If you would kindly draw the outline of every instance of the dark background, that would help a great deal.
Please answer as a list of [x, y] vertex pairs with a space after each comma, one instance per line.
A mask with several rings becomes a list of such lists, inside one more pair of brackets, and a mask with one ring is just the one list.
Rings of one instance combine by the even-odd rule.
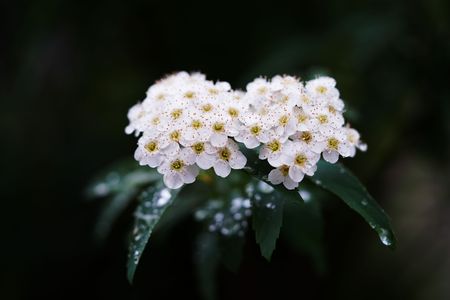
[[382, 246], [376, 236], [360, 217], [336, 200], [325, 208], [325, 240], [328, 270], [324, 275], [317, 275], [308, 258], [294, 253], [280, 242], [270, 265], [261, 258], [250, 233], [242, 267], [237, 276], [221, 269], [219, 291], [222, 299], [450, 299], [450, 203], [449, 199], [450, 61], [449, 2], [444, 0], [364, 1], [253, 2], [135, 1], [46, 1], [5, 1], [0, 4], [0, 114], [1, 134], [0, 299], [34, 299], [44, 296], [48, 299], [167, 299], [178, 295], [195, 299], [199, 296], [193, 275], [191, 220], [176, 228], [168, 239], [155, 237], [153, 248], [145, 253], [134, 286], [129, 285], [125, 277], [126, 238], [131, 212], [126, 213], [104, 246], [95, 246], [91, 233], [99, 208], [98, 204], [84, 201], [83, 190], [94, 173], [116, 159], [133, 155], [136, 139], [124, 134], [127, 109], [144, 97], [147, 87], [164, 74], [178, 70], [203, 71], [211, 79], [222, 79], [241, 89], [256, 76], [286, 73], [308, 79], [319, 73], [333, 75], [348, 107], [347, 119], [361, 132], [370, 149], [345, 162], [361, 179], [389, 214], [398, 236], [398, 250], [392, 251]]

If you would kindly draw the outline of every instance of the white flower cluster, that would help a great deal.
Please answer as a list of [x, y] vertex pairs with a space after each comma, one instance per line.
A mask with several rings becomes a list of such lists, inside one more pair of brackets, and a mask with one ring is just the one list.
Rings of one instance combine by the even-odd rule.
[[322, 77], [309, 81], [305, 85], [296, 78], [289, 76], [276, 76], [270, 80], [259, 78], [248, 84], [246, 92], [233, 91], [227, 82], [214, 82], [206, 80], [204, 74], [180, 72], [165, 78], [150, 87], [145, 100], [132, 107], [128, 114], [130, 122], [126, 129], [127, 134], [135, 132], [137, 136], [141, 135], [135, 157], [141, 164], [156, 168], [164, 177], [165, 184], [170, 188], [179, 188], [185, 183], [194, 182], [199, 170], [213, 168], [218, 176], [227, 177], [232, 169], [242, 169], [246, 163], [246, 157], [240, 152], [236, 141], [244, 144], [247, 149], [259, 148], [259, 158], [267, 161], [274, 168], [268, 175], [268, 179], [274, 184], [283, 183], [288, 190], [296, 188], [305, 175], [312, 176], [316, 170], [316, 166], [321, 154], [326, 161], [335, 163], [340, 155], [344, 157], [354, 156], [357, 148], [365, 151], [367, 146], [361, 142], [358, 131], [346, 126], [342, 115], [344, 105], [335, 86], [335, 80], [328, 77]]

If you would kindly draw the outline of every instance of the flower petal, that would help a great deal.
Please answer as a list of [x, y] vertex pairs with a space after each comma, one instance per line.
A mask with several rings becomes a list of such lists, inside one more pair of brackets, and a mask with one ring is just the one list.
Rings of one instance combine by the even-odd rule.
[[218, 160], [214, 165], [214, 170], [217, 175], [224, 178], [228, 176], [229, 175], [231, 171], [231, 166], [230, 168], [229, 164], [222, 160]]

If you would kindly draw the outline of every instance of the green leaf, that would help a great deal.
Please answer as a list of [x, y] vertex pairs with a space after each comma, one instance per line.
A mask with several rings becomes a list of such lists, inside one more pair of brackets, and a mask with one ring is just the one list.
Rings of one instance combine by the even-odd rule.
[[161, 181], [155, 186], [150, 187], [140, 195], [140, 202], [135, 213], [135, 223], [129, 248], [129, 255], [127, 265], [127, 274], [129, 282], [132, 283], [136, 269], [142, 254], [155, 226], [158, 222], [166, 210], [173, 202], [180, 189], [176, 190], [172, 190], [165, 187]]
[[342, 164], [331, 164], [324, 161], [319, 161], [317, 170], [315, 174], [311, 179], [317, 185], [335, 194], [339, 197], [349, 206], [361, 215], [378, 234], [381, 241], [384, 245], [394, 248], [396, 241], [395, 236], [390, 224], [389, 218], [383, 210], [372, 197], [358, 179], [348, 170]]
[[217, 234], [206, 232], [201, 232], [197, 239], [196, 250], [194, 260], [196, 264], [196, 272], [199, 290], [204, 300], [212, 300], [216, 298], [216, 282], [217, 273], [220, 261], [220, 255], [219, 251], [218, 238]]
[[125, 159], [114, 164], [103, 171], [91, 182], [86, 191], [86, 195], [88, 199], [99, 198], [106, 198], [94, 229], [94, 234], [96, 241], [101, 243], [108, 235], [115, 221], [144, 187], [160, 179], [160, 175], [154, 170], [147, 167], [139, 166], [136, 161], [129, 159]]
[[94, 177], [86, 189], [86, 198], [89, 199], [112, 196], [113, 195], [129, 189], [145, 185], [160, 179], [160, 175], [153, 169], [146, 167], [139, 166], [139, 165], [135, 160], [129, 159], [125, 159], [111, 165]]
[[94, 229], [94, 234], [96, 241], [100, 243], [103, 242], [110, 232], [113, 225], [116, 220], [127, 207], [136, 196], [138, 192], [138, 188], [131, 188], [129, 189], [111, 196], [107, 203], [101, 211]]
[[287, 201], [284, 207], [283, 224], [281, 232], [281, 237], [296, 251], [302, 254], [306, 254], [312, 259], [314, 268], [318, 274], [324, 274], [326, 267], [323, 240], [323, 223], [322, 216], [318, 202], [310, 190], [300, 189], [304, 194], [305, 203], [298, 201]]
[[266, 258], [269, 262], [276, 246], [276, 242], [279, 236], [283, 217], [283, 207], [285, 200], [285, 194], [260, 181], [259, 183], [254, 184], [250, 190], [250, 195], [253, 205], [253, 209], [252, 226], [255, 232], [256, 241], [259, 245], [262, 256]]

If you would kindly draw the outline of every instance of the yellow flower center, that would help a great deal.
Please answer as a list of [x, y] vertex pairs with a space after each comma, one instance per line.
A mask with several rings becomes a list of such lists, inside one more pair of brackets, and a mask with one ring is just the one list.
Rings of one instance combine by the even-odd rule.
[[298, 115], [297, 118], [298, 123], [303, 123], [309, 118], [304, 114], [302, 113]]
[[262, 86], [257, 89], [257, 90], [259, 94], [264, 94], [268, 91], [267, 87], [263, 86]]
[[285, 95], [283, 95], [280, 100], [281, 103], [287, 103], [289, 99], [289, 97]]
[[199, 143], [194, 144], [192, 147], [192, 148], [196, 154], [201, 154], [204, 150], [204, 143], [199, 142]]
[[227, 161], [229, 161], [231, 154], [230, 150], [229, 149], [225, 147], [220, 150], [219, 155], [220, 159]]
[[195, 129], [201, 129], [199, 128], [203, 127], [203, 125], [201, 121], [197, 120], [193, 120], [191, 124], [191, 126]]
[[272, 152], [276, 152], [280, 150], [281, 146], [281, 143], [277, 140], [273, 140], [273, 141], [267, 144], [267, 146]]
[[182, 160], [178, 159], [177, 159], [173, 161], [172, 161], [170, 166], [172, 170], [179, 171], [184, 167], [184, 162]]
[[316, 88], [316, 92], [318, 92], [320, 94], [325, 94], [327, 92], [327, 88], [324, 86], [317, 86]]
[[321, 124], [324, 124], [328, 122], [328, 117], [325, 115], [322, 115], [318, 116], [318, 119]]
[[191, 91], [187, 91], [184, 95], [185, 97], [189, 99], [193, 99], [195, 96], [195, 92]]
[[301, 133], [300, 138], [300, 139], [306, 143], [307, 143], [311, 142], [312, 138], [312, 134], [308, 131], [305, 131]]
[[302, 154], [298, 154], [295, 158], [295, 164], [296, 164], [300, 166], [304, 166], [307, 161], [307, 157], [306, 156]]
[[333, 138], [329, 138], [327, 142], [328, 148], [328, 149], [332, 150], [336, 150], [336, 151], [338, 150], [339, 142], [336, 138], [332, 137]]
[[279, 122], [280, 125], [282, 126], [286, 126], [289, 120], [289, 117], [286, 115], [282, 115], [284, 116], [280, 117]]
[[180, 118], [182, 114], [183, 113], [181, 109], [176, 109], [171, 112], [171, 116], [174, 120]]
[[228, 112], [230, 116], [234, 118], [235, 117], [237, 117], [239, 113], [237, 109], [233, 108], [229, 108]]
[[209, 104], [206, 104], [202, 106], [202, 110], [205, 112], [208, 112], [212, 110], [213, 108], [213, 106], [212, 105], [208, 103]]
[[149, 152], [153, 152], [157, 150], [158, 148], [158, 146], [156, 142], [154, 141], [152, 141], [150, 142], [145, 145], [145, 149]]
[[208, 90], [209, 94], [214, 95], [216, 95], [220, 92], [215, 88], [211, 88], [209, 89]]
[[301, 97], [301, 99], [305, 104], [309, 104], [310, 102], [310, 98], [308, 96], [304, 95]]
[[151, 121], [151, 122], [153, 125], [157, 125], [161, 122], [160, 121], [159, 117], [154, 117]]
[[250, 131], [253, 135], [258, 136], [261, 130], [262, 129], [258, 126], [256, 125], [252, 127], [251, 126]]
[[289, 170], [289, 166], [285, 165], [283, 165], [279, 167], [280, 172], [281, 172], [284, 177], [288, 176]]
[[218, 122], [213, 125], [213, 130], [216, 132], [223, 132], [224, 130], [224, 125], [225, 124], [221, 123]]
[[332, 106], [330, 106], [332, 105], [328, 106], [328, 109], [330, 113], [335, 114], [337, 110]]
[[172, 131], [174, 132], [170, 133], [170, 139], [174, 141], [177, 141], [178, 143], [180, 136], [180, 132], [176, 130], [177, 131]]

